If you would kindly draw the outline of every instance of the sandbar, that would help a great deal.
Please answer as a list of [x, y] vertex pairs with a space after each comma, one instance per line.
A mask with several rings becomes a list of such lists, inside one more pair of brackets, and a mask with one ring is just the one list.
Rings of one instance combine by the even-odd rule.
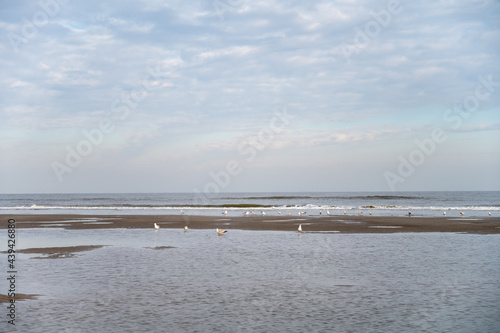
[[[7, 228], [7, 219], [16, 219], [16, 228], [62, 228], [70, 230], [86, 229], [137, 228], [148, 228], [154, 230], [154, 222], [159, 225], [161, 229], [182, 229], [188, 225], [190, 233], [193, 229], [210, 229], [221, 228], [225, 229], [254, 230], [297, 231], [298, 224], [302, 225], [303, 232], [373, 233], [429, 232], [444, 232], [482, 234], [500, 234], [500, 217], [491, 216], [473, 219], [448, 217], [362, 216], [346, 216], [342, 215], [322, 216], [262, 216], [258, 215], [246, 216], [227, 216], [171, 215], [111, 215], [26, 214], [22, 215], [0, 215], [1, 220], [6, 222], [0, 224], [0, 228]], [[98, 223], [89, 223], [89, 219], [96, 219]]]
[[41, 254], [45, 256], [39, 257], [33, 257], [36, 259], [55, 259], [75, 257], [75, 252], [91, 251], [89, 250], [97, 249], [103, 247], [103, 245], [82, 245], [80, 246], [54, 247], [34, 248], [30, 248], [26, 249], [16, 250], [17, 253], [36, 254]]
[[15, 297], [11, 298], [6, 295], [0, 294], [0, 303], [9, 303], [13, 298], [15, 301], [19, 301], [32, 299], [36, 299], [41, 295], [33, 294], [25, 294], [17, 293], [16, 292]]

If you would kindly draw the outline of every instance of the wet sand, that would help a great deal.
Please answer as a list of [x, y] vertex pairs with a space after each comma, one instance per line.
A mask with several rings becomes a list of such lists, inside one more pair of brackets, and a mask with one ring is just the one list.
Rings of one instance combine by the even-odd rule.
[[[25, 300], [36, 299], [42, 295], [32, 294], [24, 294], [16, 293], [15, 297], [13, 298], [16, 302], [19, 301]], [[0, 294], [0, 303], [9, 303], [11, 299], [11, 298], [6, 295]]]
[[182, 229], [187, 225], [191, 231], [195, 229], [211, 229], [220, 228], [224, 229], [295, 231], [300, 223], [304, 232], [374, 233], [417, 232], [455, 232], [479, 234], [500, 234], [500, 217], [484, 217], [478, 218], [456, 217], [417, 217], [373, 216], [346, 216], [342, 215], [330, 216], [292, 216], [288, 215], [278, 216], [201, 216], [179, 215], [85, 215], [43, 214], [35, 215], [27, 214], [25, 215], [0, 215], [2, 222], [0, 228], [7, 228], [7, 220], [11, 218], [16, 219], [16, 229], [29, 228], [99, 229], [120, 228], [149, 228], [154, 230], [154, 222], [159, 225], [160, 229], [173, 228]]
[[81, 246], [56, 247], [36, 248], [30, 248], [26, 249], [16, 250], [17, 253], [38, 254], [45, 255], [41, 257], [34, 257], [34, 259], [52, 259], [67, 258], [74, 257], [76, 252], [91, 251], [89, 250], [97, 249], [103, 247], [103, 245], [85, 245]]

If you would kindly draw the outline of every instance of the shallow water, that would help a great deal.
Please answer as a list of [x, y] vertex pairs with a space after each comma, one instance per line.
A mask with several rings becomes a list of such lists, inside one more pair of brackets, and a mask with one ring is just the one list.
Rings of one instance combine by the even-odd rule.
[[[19, 248], [78, 245], [110, 245], [100, 249], [78, 253], [77, 257], [62, 259], [33, 259], [36, 255], [18, 254], [18, 287], [22, 293], [33, 293], [45, 295], [37, 300], [17, 302], [17, 322], [14, 332], [498, 332], [500, 325], [500, 236], [438, 233], [353, 234], [280, 232], [231, 230], [223, 236], [217, 236], [214, 230], [189, 230], [186, 234], [181, 230], [161, 229], [157, 232], [143, 229], [74, 230], [52, 229], [22, 229], [18, 231]], [[144, 247], [171, 246], [176, 248], [157, 250]], [[13, 328], [3, 320], [0, 327]], [[3, 278], [0, 288], [6, 290], [7, 286]]]

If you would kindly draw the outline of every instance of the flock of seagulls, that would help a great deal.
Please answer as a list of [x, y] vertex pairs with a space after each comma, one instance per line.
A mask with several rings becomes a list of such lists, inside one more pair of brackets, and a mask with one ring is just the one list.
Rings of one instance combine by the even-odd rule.
[[[246, 211], [242, 214], [246, 216], [255, 215], [255, 211]], [[297, 214], [300, 216], [305, 215], [308, 213], [304, 211], [299, 211]], [[228, 212], [226, 209], [221, 215], [228, 216]], [[326, 215], [331, 216], [330, 210], [326, 210]], [[465, 216], [465, 212], [461, 211], [459, 214], [462, 216]], [[408, 215], [409, 216], [413, 215], [412, 214], [411, 210], [409, 208]], [[263, 211], [260, 211], [261, 215], [264, 216], [267, 214]], [[363, 212], [361, 210], [359, 213], [358, 211], [358, 216], [362, 216]], [[344, 210], [342, 214], [347, 215], [347, 210]], [[157, 231], [160, 227], [155, 224], [155, 228]], [[180, 214], [183, 215], [185, 211], [181, 210], [180, 209]], [[323, 214], [322, 210], [319, 210], [319, 215]], [[278, 211], [278, 215], [282, 215], [282, 211]], [[447, 215], [446, 211], [443, 211], [443, 216]], [[369, 213], [370, 216], [374, 214], [371, 210]], [[491, 211], [487, 214], [492, 217], [492, 215]], [[288, 215], [292, 216], [292, 212], [288, 212], [290, 213]]]
[[[216, 228], [216, 231], [217, 235], [223, 235], [228, 231], [222, 229]], [[154, 223], [154, 227], [155, 231], [158, 231], [160, 228], [160, 226], [156, 223]], [[300, 223], [298, 227], [298, 232], [301, 233], [302, 231], [302, 227]], [[184, 226], [184, 232], [187, 232], [189, 228], [187, 227], [189, 226]]]
[[[227, 231], [228, 230], [224, 230], [216, 228], [216, 231], [217, 235], [224, 235]], [[252, 215], [256, 214], [252, 211], [252, 212], [248, 211], [244, 211], [243, 215], [248, 216], [252, 214]], [[157, 223], [154, 223], [154, 227], [155, 231], [159, 231], [160, 227]], [[300, 223], [298, 227], [298, 232], [302, 234], [302, 226]], [[308, 212], [303, 211], [299, 211], [298, 214], [299, 216], [304, 215]], [[184, 232], [187, 232], [189, 230], [188, 226], [184, 226]], [[225, 210], [222, 214], [225, 216], [229, 215], [228, 214], [227, 210]], [[412, 215], [410, 208], [408, 211], [408, 216]], [[261, 211], [261, 215], [264, 216], [267, 214], [263, 211]], [[465, 212], [461, 211], [459, 215], [464, 216]], [[363, 212], [358, 212], [358, 216], [362, 216]], [[329, 217], [330, 215], [330, 211], [327, 210], [326, 212]], [[347, 211], [345, 210], [343, 211], [344, 215], [347, 215]], [[492, 212], [488, 212], [488, 216], [492, 216]], [[445, 216], [448, 214], [444, 210], [443, 215]], [[180, 211], [181, 215], [185, 214], [184, 213], [183, 210]], [[374, 214], [370, 210], [369, 215], [370, 215]], [[320, 211], [318, 215], [322, 215], [322, 211]], [[281, 211], [278, 211], [278, 214], [281, 215]], [[289, 216], [293, 213], [289, 212]]]
[[[242, 214], [246, 216], [255, 215], [255, 211], [246, 211]], [[300, 216], [307, 214], [307, 212], [303, 211], [299, 211], [297, 214]], [[228, 216], [228, 212], [226, 209], [221, 215]], [[326, 210], [326, 215], [331, 216], [330, 210]], [[267, 214], [263, 211], [260, 211], [261, 215], [264, 216]], [[358, 216], [362, 216], [364, 212], [360, 211], [362, 212], [358, 212]], [[460, 214], [461, 216], [465, 216], [465, 212], [461, 211]], [[180, 214], [184, 216], [184, 211], [180, 209]], [[408, 211], [408, 216], [412, 216], [411, 210]], [[347, 210], [344, 210], [342, 214], [347, 215]], [[155, 229], [158, 230], [159, 226], [155, 223]], [[323, 214], [322, 210], [319, 210], [319, 215]], [[278, 215], [282, 215], [282, 211], [278, 211]], [[369, 211], [369, 215], [373, 215], [373, 211]], [[446, 211], [443, 211], [443, 216], [447, 215]], [[487, 214], [492, 217], [492, 215], [491, 211]], [[291, 213], [290, 211], [288, 215], [292, 215], [292, 211]]]
[[[242, 214], [246, 216], [255, 215], [255, 212], [251, 211], [246, 211]], [[297, 214], [300, 216], [305, 215], [308, 213], [304, 211], [299, 211]], [[362, 216], [363, 215], [363, 211], [359, 211], [361, 212], [358, 212], [358, 216]], [[459, 214], [462, 216], [465, 216], [465, 212], [461, 211]], [[227, 210], [222, 213], [222, 214], [226, 216], [228, 215]], [[332, 216], [331, 215], [330, 211], [327, 210], [326, 212], [328, 216]], [[408, 216], [412, 216], [412, 213], [410, 209], [408, 212]], [[261, 215], [264, 216], [267, 214], [263, 211], [261, 211]], [[347, 211], [345, 209], [342, 214], [347, 215]], [[369, 210], [369, 215], [372, 216], [374, 212], [370, 211]], [[278, 211], [278, 215], [282, 215], [282, 211]], [[443, 215], [445, 216], [448, 214], [444, 210]], [[319, 211], [319, 215], [321, 215], [324, 213], [321, 211]], [[490, 211], [487, 215], [492, 216], [492, 214]], [[292, 211], [291, 213], [290, 211], [288, 215], [292, 215]]]

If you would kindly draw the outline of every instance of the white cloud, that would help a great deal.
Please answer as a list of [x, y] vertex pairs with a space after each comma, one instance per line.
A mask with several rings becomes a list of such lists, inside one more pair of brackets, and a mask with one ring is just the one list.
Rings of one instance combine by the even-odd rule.
[[[117, 122], [106, 149], [116, 148], [116, 156], [128, 149], [148, 150], [138, 161], [145, 161], [156, 153], [174, 152], [179, 161], [197, 162], [197, 151], [204, 150], [219, 154], [233, 150], [250, 135], [266, 125], [276, 108], [286, 106], [296, 117], [289, 128], [267, 145], [274, 157], [293, 156], [294, 149], [321, 162], [324, 156], [315, 154], [316, 150], [334, 149], [347, 154], [347, 146], [355, 146], [376, 156], [381, 147], [398, 155], [400, 147], [418, 137], [427, 137], [429, 124], [443, 122], [442, 115], [449, 105], [473, 94], [480, 75], [492, 75], [494, 81], [499, 82], [500, 5], [494, 1], [450, 2], [402, 2], [403, 10], [364, 47], [357, 48], [348, 62], [340, 46], [353, 44], [356, 32], [374, 19], [369, 13], [386, 9], [387, 2], [269, 0], [244, 1], [226, 9], [221, 20], [211, 1], [167, 1], [119, 2], [113, 0], [101, 5], [91, 2], [72, 2], [46, 25], [19, 47], [19, 53], [14, 53], [9, 41], [4, 38], [0, 47], [0, 129], [23, 133], [32, 133], [32, 142], [16, 146], [19, 153], [34, 147], [44, 135], [56, 138], [61, 150], [84, 128], [95, 128], [103, 117], [112, 113], [115, 101], [127, 96], [147, 82], [150, 88], [145, 99], [135, 102], [128, 118]], [[22, 34], [23, 17], [30, 17], [38, 8], [36, 3], [25, 7], [13, 2], [0, 15], [0, 26], [4, 31]], [[487, 117], [478, 112], [463, 121], [463, 125], [454, 135], [474, 131], [478, 141], [482, 133], [494, 133], [500, 121], [498, 113], [489, 112]], [[494, 110], [500, 104], [500, 87], [479, 105], [482, 110]], [[218, 164], [216, 157], [209, 161], [198, 161], [204, 165]], [[128, 157], [125, 153], [119, 157], [126, 162]], [[261, 160], [259, 164], [265, 167], [268, 160]], [[130, 107], [123, 101], [118, 107]], [[300, 161], [307, 168], [309, 161]], [[79, 177], [76, 169], [71, 176]]]

